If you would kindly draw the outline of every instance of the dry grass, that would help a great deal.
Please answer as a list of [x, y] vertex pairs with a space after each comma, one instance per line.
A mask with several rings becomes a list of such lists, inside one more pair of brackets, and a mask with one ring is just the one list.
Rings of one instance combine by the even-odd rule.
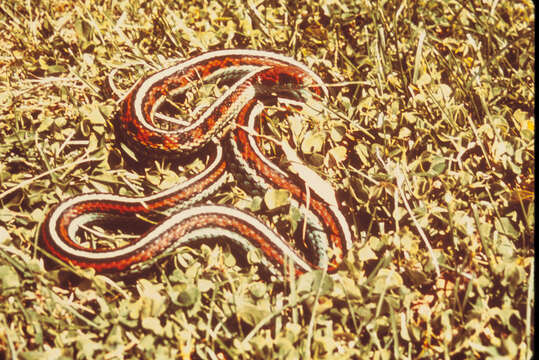
[[[535, 22], [532, 2], [486, 1], [385, 2], [357, 1], [126, 1], [5, 1], [0, 2], [0, 337], [0, 359], [226, 358], [425, 359], [531, 359], [534, 333], [534, 190]], [[183, 249], [141, 278], [120, 281], [67, 267], [48, 272], [42, 264], [47, 255], [36, 247], [39, 227], [51, 206], [70, 196], [91, 191], [138, 194], [164, 189], [183, 175], [159, 161], [138, 174], [127, 169], [114, 142], [109, 120], [116, 107], [104, 84], [110, 71], [122, 65], [144, 63], [159, 69], [167, 60], [224, 48], [270, 49], [297, 58], [319, 73], [333, 90], [327, 107], [341, 117], [317, 120], [297, 143], [315, 144], [315, 151], [302, 154], [306, 161], [335, 184], [350, 210], [348, 216], [359, 239], [336, 279], [314, 271], [293, 281], [261, 280], [255, 266], [240, 267], [226, 246]], [[134, 66], [119, 78], [127, 88], [151, 66]], [[216, 201], [233, 203], [244, 195], [231, 184], [218, 195]], [[250, 206], [260, 201], [246, 197]]]

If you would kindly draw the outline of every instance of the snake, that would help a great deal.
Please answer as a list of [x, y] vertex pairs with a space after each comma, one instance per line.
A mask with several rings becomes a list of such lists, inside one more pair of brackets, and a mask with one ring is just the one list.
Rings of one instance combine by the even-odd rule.
[[[308, 97], [328, 97], [328, 90], [321, 78], [304, 64], [289, 57], [274, 52], [244, 49], [212, 51], [184, 60], [140, 78], [120, 101], [114, 123], [120, 138], [137, 153], [156, 159], [179, 158], [207, 155], [207, 163], [203, 170], [163, 191], [140, 197], [103, 193], [80, 194], [60, 202], [49, 211], [41, 227], [40, 237], [43, 248], [61, 261], [83, 268], [93, 268], [97, 273], [135, 274], [178, 248], [208, 241], [225, 242], [246, 251], [261, 250], [263, 265], [274, 269], [292, 263], [296, 272], [301, 273], [319, 269], [335, 273], [353, 242], [352, 233], [331, 186], [318, 176], [317, 182], [327, 186], [309, 185], [309, 179], [318, 174], [300, 167], [299, 175], [283, 170], [264, 155], [261, 149], [261, 127], [268, 116], [266, 109], [280, 98], [289, 100], [291, 106], [304, 106]], [[230, 172], [241, 172], [258, 190], [285, 189], [290, 194], [290, 203], [302, 211], [307, 229], [296, 244], [278, 233], [268, 224], [247, 211], [206, 201], [226, 183]], [[156, 123], [156, 112], [168, 97], [184, 95], [200, 81], [224, 83], [227, 87], [214, 101], [199, 112], [193, 120], [181, 126], [165, 128]], [[116, 247], [85, 247], [77, 238], [79, 232], [87, 226], [102, 223], [123, 223], [168, 210], [174, 209], [165, 219], [151, 226], [130, 243]]]

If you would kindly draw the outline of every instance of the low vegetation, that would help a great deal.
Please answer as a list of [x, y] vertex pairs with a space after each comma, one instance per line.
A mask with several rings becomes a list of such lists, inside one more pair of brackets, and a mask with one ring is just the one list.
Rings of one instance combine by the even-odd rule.
[[[242, 1], [238, 0], [150, 1], [3, 0], [0, 9], [0, 359], [168, 359], [172, 358], [233, 359], [531, 359], [534, 349], [534, 193], [535, 21], [532, 1], [368, 1], [360, 0]], [[307, 120], [292, 132], [285, 121], [273, 129], [296, 134], [292, 141], [302, 159], [337, 188], [357, 240], [336, 277], [317, 271], [294, 278], [269, 278], [260, 272], [256, 253], [247, 255], [247, 264], [241, 264], [226, 244], [180, 249], [140, 276], [123, 280], [66, 265], [45, 267], [49, 255], [37, 246], [40, 226], [51, 206], [71, 196], [94, 191], [134, 195], [151, 194], [186, 178], [202, 161], [178, 165], [156, 160], [137, 172], [130, 168], [116, 145], [110, 121], [118, 107], [107, 85], [110, 72], [120, 69], [114, 79], [125, 90], [142, 75], [166, 65], [169, 59], [186, 58], [212, 49], [249, 48], [282, 52], [308, 65], [324, 79], [332, 93], [325, 103], [328, 117]], [[269, 194], [250, 195], [231, 180], [212, 201], [253, 209], [270, 223], [292, 222], [292, 217], [267, 211]]]

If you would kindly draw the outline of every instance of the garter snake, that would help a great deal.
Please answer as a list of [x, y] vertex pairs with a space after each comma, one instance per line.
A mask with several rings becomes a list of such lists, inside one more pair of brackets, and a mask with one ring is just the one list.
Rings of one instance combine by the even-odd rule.
[[[151, 260], [180, 246], [213, 238], [226, 239], [247, 250], [259, 248], [271, 264], [283, 265], [286, 259], [291, 259], [300, 273], [320, 267], [334, 272], [352, 243], [351, 231], [336, 201], [319, 192], [318, 187], [307, 187], [304, 181], [283, 171], [261, 153], [258, 136], [260, 120], [264, 118], [264, 105], [269, 99], [280, 96], [297, 99], [307, 90], [320, 96], [327, 96], [327, 90], [320, 78], [305, 65], [290, 58], [271, 52], [251, 50], [220, 50], [206, 53], [180, 62], [142, 78], [133, 86], [121, 101], [115, 125], [126, 142], [138, 152], [155, 157], [175, 157], [196, 154], [202, 150], [211, 154], [209, 163], [205, 169], [188, 180], [159, 193], [143, 197], [132, 197], [101, 193], [83, 194], [68, 199], [55, 206], [46, 217], [41, 230], [41, 238], [44, 248], [63, 261], [85, 268], [94, 268], [97, 272], [122, 273], [135, 272], [147, 266]], [[255, 185], [264, 190], [274, 187], [286, 189], [295, 203], [306, 212], [310, 230], [305, 241], [313, 256], [305, 256], [263, 222], [248, 213], [229, 206], [203, 203], [206, 198], [217, 191], [225, 181], [230, 161], [220, 144], [229, 141], [234, 160]], [[127, 245], [116, 248], [95, 249], [80, 245], [75, 239], [82, 226], [90, 223], [118, 219], [129, 219], [137, 214], [142, 216], [174, 207], [177, 211]], [[224, 80], [230, 86], [191, 123], [180, 128], [164, 129], [155, 123], [155, 113], [167, 96], [184, 93], [197, 81], [217, 81]]]

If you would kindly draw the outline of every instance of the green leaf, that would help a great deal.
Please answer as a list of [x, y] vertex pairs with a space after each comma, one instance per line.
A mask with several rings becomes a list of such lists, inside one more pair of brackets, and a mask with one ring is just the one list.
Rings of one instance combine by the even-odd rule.
[[250, 209], [252, 212], [256, 212], [260, 210], [263, 199], [259, 196], [254, 196], [250, 204], [249, 210]]
[[298, 278], [297, 283], [297, 290], [299, 294], [307, 292], [320, 292], [320, 295], [324, 295], [329, 293], [333, 288], [333, 281], [331, 277], [326, 274], [321, 270], [316, 270], [311, 272], [303, 274]]
[[302, 142], [301, 147], [301, 151], [305, 154], [309, 154], [316, 153], [320, 152], [324, 143], [325, 139], [325, 135], [322, 133], [309, 131], [305, 136]]
[[506, 217], [502, 217], [500, 218], [496, 218], [495, 221], [495, 226], [496, 230], [508, 236], [513, 239], [518, 239], [520, 234], [518, 230], [512, 225], [512, 221], [508, 218]]
[[342, 140], [346, 133], [346, 128], [343, 126], [335, 126], [331, 128], [330, 132], [330, 136], [332, 140], [336, 142], [340, 142]]
[[377, 275], [375, 280], [373, 292], [378, 293], [386, 292], [389, 290], [396, 288], [400, 288], [403, 284], [403, 280], [399, 273], [393, 270], [387, 269], [381, 269]]
[[83, 105], [80, 109], [81, 114], [83, 118], [89, 120], [91, 124], [96, 125], [104, 125], [106, 121], [106, 120], [101, 112], [101, 107], [99, 103], [97, 102], [93, 102], [93, 103], [85, 105]]
[[7, 244], [11, 239], [11, 235], [9, 234], [7, 230], [4, 226], [0, 226], [0, 244]]
[[10, 293], [17, 290], [21, 286], [20, 281], [18, 273], [9, 265], [0, 265], [0, 280], [3, 293]]
[[259, 298], [259, 299], [263, 298], [267, 295], [268, 291], [267, 286], [263, 283], [259, 282], [255, 282], [249, 286], [249, 290], [251, 294], [254, 298]]
[[100, 342], [96, 342], [92, 340], [98, 336], [87, 334], [83, 334], [79, 336], [76, 344], [77, 348], [84, 357], [88, 359], [94, 359], [94, 353], [99, 350], [103, 349], [103, 344]]
[[[145, 335], [139, 342], [138, 346], [141, 350], [146, 351], [150, 351], [153, 353], [155, 350], [155, 344], [156, 338], [152, 335]], [[151, 323], [156, 321], [150, 319], [149, 323], [151, 324], [146, 324], [150, 327], [147, 329], [151, 330], [152, 325]], [[155, 324], [156, 327], [159, 327], [160, 325]]]
[[363, 262], [371, 260], [375, 260], [379, 258], [377, 256], [374, 252], [368, 245], [364, 245], [358, 252], [358, 259]]
[[254, 305], [250, 303], [246, 302], [240, 299], [236, 305], [237, 309], [236, 315], [243, 321], [252, 326], [256, 325], [258, 323], [268, 316], [270, 313], [269, 309], [264, 309], [263, 307]]
[[45, 351], [29, 351], [21, 353], [20, 355], [22, 360], [39, 360], [43, 359], [58, 360], [64, 359], [66, 358], [62, 356], [62, 352], [61, 349], [55, 348]]
[[48, 65], [46, 68], [47, 73], [51, 75], [55, 75], [63, 73], [65, 73], [67, 70], [65, 66], [60, 64], [54, 64], [52, 65]]
[[345, 161], [347, 157], [347, 149], [343, 146], [338, 146], [333, 148], [329, 151], [328, 152], [326, 156], [326, 159], [330, 159], [333, 161], [331, 162], [325, 162], [333, 166], [335, 165], [333, 164], [339, 164]]
[[154, 317], [146, 317], [141, 320], [141, 324], [142, 328], [148, 330], [152, 331], [155, 335], [160, 336], [164, 335], [164, 328], [163, 328], [159, 319]]
[[206, 292], [215, 288], [215, 284], [213, 281], [205, 279], [199, 279], [197, 285], [198, 283], [198, 288], [200, 291], [201, 292]]
[[269, 210], [273, 210], [278, 208], [289, 204], [290, 194], [287, 190], [281, 189], [275, 190], [277, 189], [269, 189], [264, 196], [264, 201], [266, 205]]
[[138, 287], [141, 298], [139, 299], [143, 304], [141, 308], [142, 316], [158, 316], [165, 312], [167, 305], [167, 298], [160, 293], [163, 291], [163, 284], [153, 284], [145, 279], [141, 279], [138, 283]]
[[196, 286], [192, 285], [189, 285], [180, 291], [177, 297], [177, 301], [180, 306], [187, 307], [192, 307], [195, 303], [199, 301], [200, 297], [200, 291]]

